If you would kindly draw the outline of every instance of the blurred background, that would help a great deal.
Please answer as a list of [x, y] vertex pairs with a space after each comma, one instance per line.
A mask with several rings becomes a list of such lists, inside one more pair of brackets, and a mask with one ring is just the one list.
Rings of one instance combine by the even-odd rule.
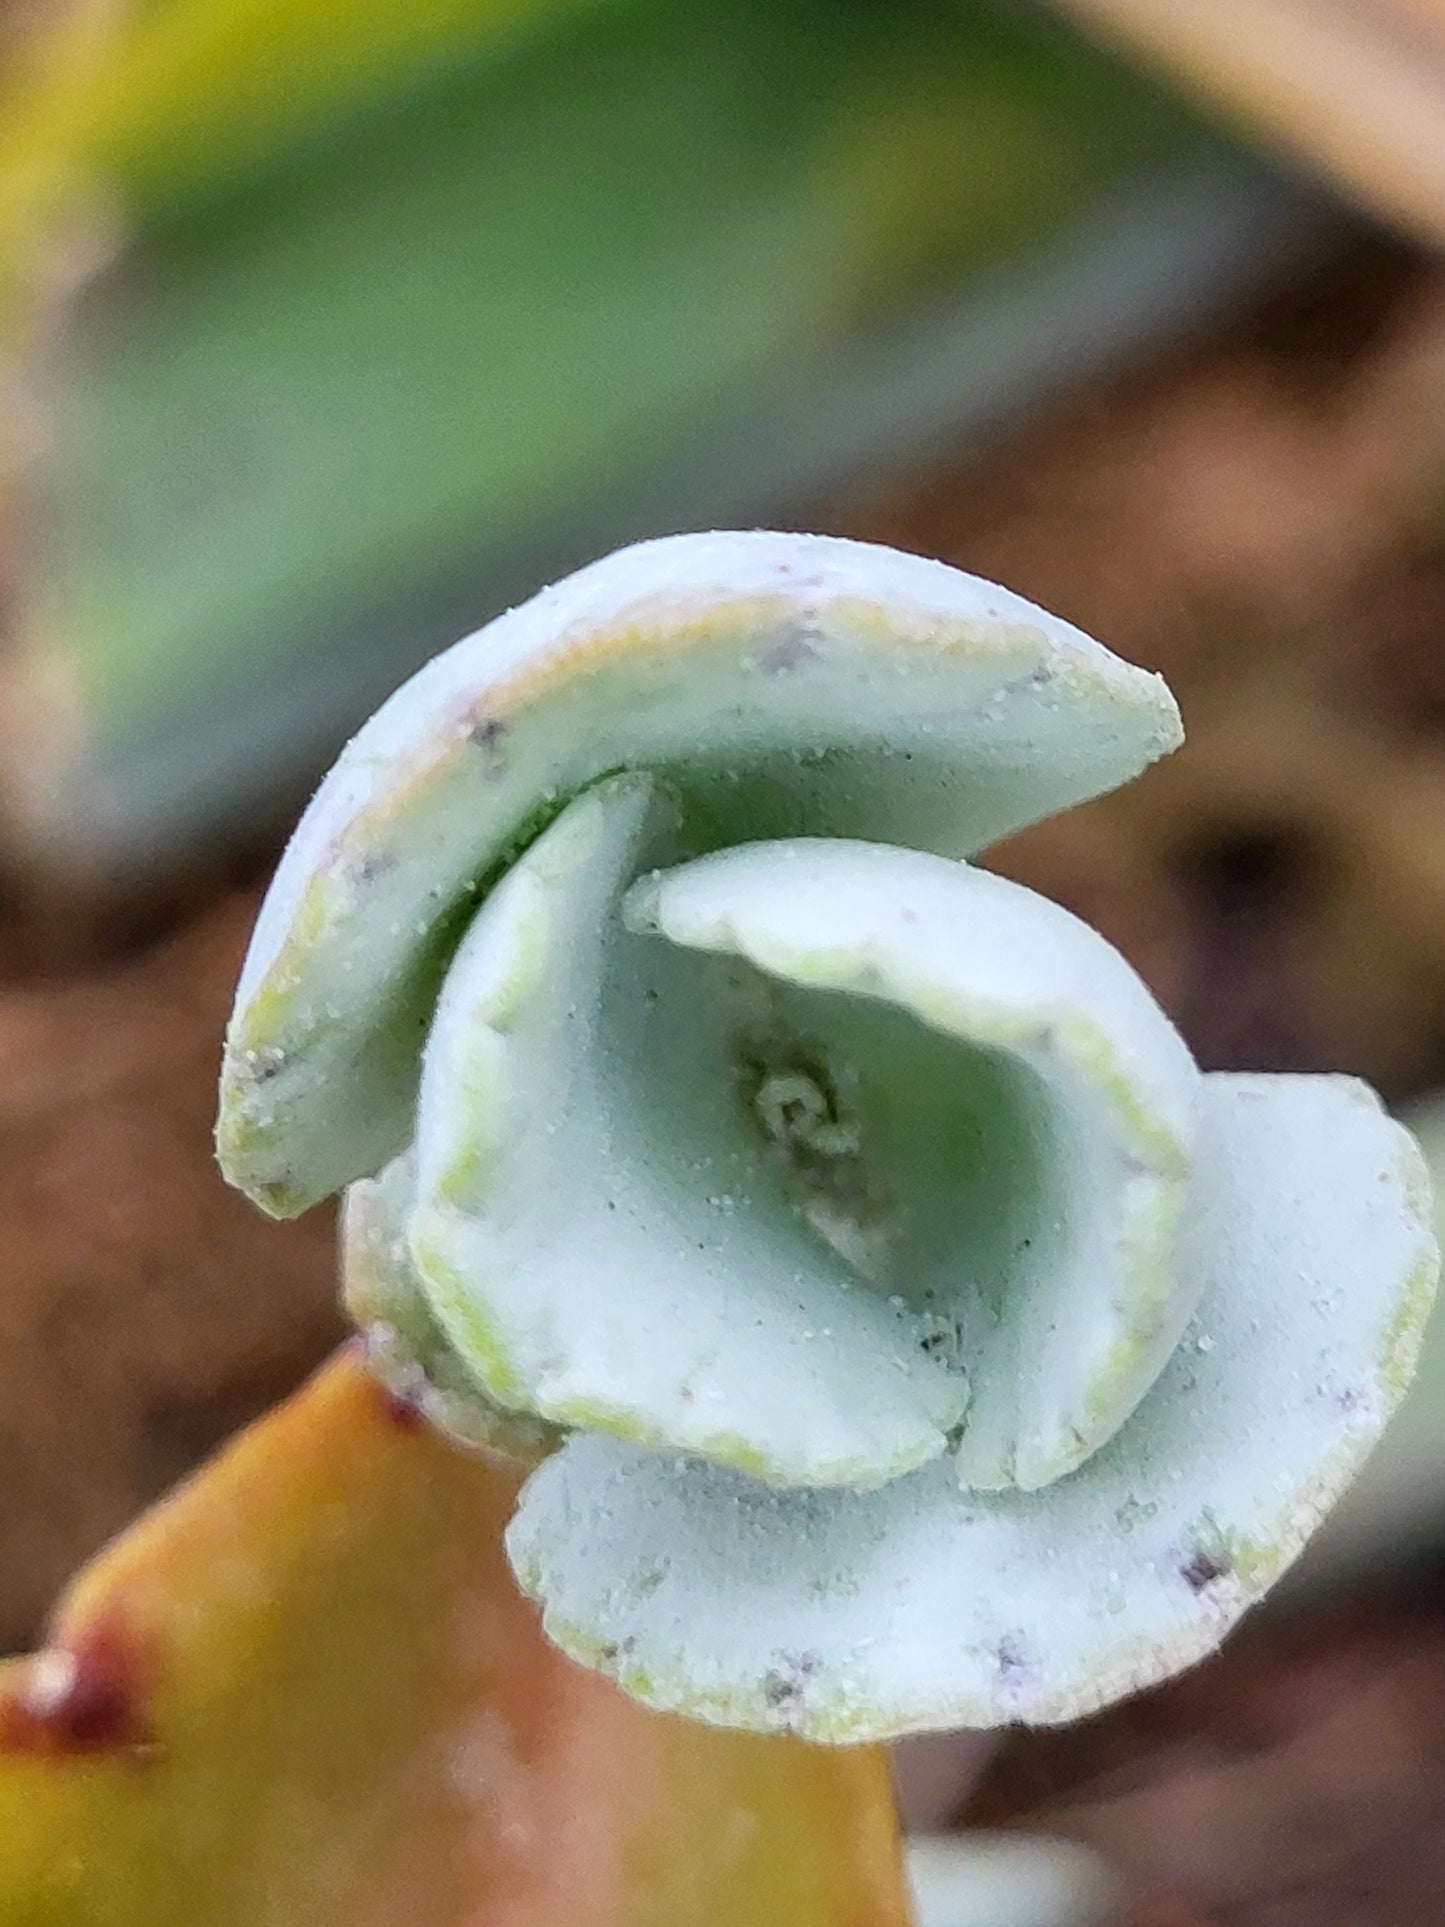
[[[1125, 792], [1015, 839], [995, 860], [1101, 926], [1146, 975], [1206, 1066], [1356, 1070], [1412, 1113], [1444, 1168], [1445, 844], [1445, 0], [339, 0], [7, 0], [0, 17], [0, 1646], [29, 1645], [66, 1573], [215, 1444], [295, 1384], [338, 1339], [331, 1223], [267, 1224], [221, 1185], [209, 1158], [218, 1041], [257, 895], [296, 809], [353, 726], [426, 656], [549, 578], [633, 535], [764, 522], [882, 539], [999, 578], [1169, 677], [1185, 709], [1189, 746]], [[916, 1750], [903, 1764], [910, 1811], [921, 1822], [1047, 1831], [1101, 1852], [1132, 1927], [1282, 1927], [1445, 1920], [1445, 1327], [1396, 1433], [1299, 1573], [1215, 1662], [1070, 1731]]]

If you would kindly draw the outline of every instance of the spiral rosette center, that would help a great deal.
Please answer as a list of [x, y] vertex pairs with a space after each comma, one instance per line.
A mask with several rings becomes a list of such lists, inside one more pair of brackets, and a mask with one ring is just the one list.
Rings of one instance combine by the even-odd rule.
[[1344, 1079], [1207, 1078], [1128, 963], [1076, 916], [971, 860], [996, 836], [1130, 777], [1180, 737], [1164, 685], [1006, 591], [919, 559], [822, 537], [683, 536], [613, 555], [502, 618], [425, 669], [358, 735], [304, 817], [259, 920], [228, 1040], [219, 1146], [228, 1176], [283, 1214], [344, 1187], [347, 1294], [377, 1367], [458, 1438], [540, 1459], [509, 1538], [514, 1565], [560, 1644], [652, 1703], [737, 1723], [855, 1739], [928, 1726], [1067, 1716], [1197, 1657], [1285, 1565], [1375, 1437], [1407, 1380], [1436, 1265], [1418, 1156], [1366, 1091]]

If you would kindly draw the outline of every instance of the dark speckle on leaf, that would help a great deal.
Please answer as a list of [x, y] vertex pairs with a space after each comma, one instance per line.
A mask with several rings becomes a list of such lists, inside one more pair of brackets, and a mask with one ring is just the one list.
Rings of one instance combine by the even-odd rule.
[[818, 1671], [819, 1663], [817, 1656], [811, 1653], [784, 1656], [780, 1664], [765, 1675], [762, 1686], [763, 1696], [769, 1707], [781, 1712], [796, 1708], [803, 1700], [809, 1683]]
[[666, 1565], [659, 1564], [650, 1567], [639, 1575], [634, 1592], [634, 1598], [639, 1603], [653, 1595], [663, 1584], [667, 1575]]
[[468, 740], [475, 746], [485, 751], [496, 752], [508, 731], [506, 725], [500, 718], [489, 716], [480, 718], [468, 730]]
[[997, 1677], [1000, 1684], [1006, 1686], [1018, 1680], [1028, 1669], [1018, 1640], [1013, 1635], [1007, 1635], [1000, 1639], [996, 1651], [996, 1661]]
[[1231, 1562], [1222, 1551], [1197, 1545], [1180, 1567], [1181, 1577], [1193, 1592], [1202, 1593], [1212, 1584], [1227, 1576], [1231, 1569]]
[[356, 866], [354, 874], [357, 885], [366, 886], [378, 881], [398, 868], [399, 859], [393, 852], [386, 850], [376, 850], [366, 854]]
[[775, 675], [791, 671], [816, 658], [818, 653], [814, 641], [806, 628], [796, 628], [786, 632], [771, 644], [758, 658], [758, 665], [764, 674]]

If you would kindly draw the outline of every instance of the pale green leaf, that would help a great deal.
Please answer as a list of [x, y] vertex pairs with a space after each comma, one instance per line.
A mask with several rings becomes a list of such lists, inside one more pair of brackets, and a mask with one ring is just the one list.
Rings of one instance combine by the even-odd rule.
[[1195, 1319], [1158, 1382], [1123, 1429], [1076, 1472], [1033, 1494], [962, 1492], [941, 1460], [875, 1492], [774, 1492], [717, 1468], [666, 1458], [597, 1434], [576, 1438], [531, 1477], [508, 1538], [512, 1561], [557, 1642], [649, 1703], [727, 1724], [853, 1741], [927, 1728], [1070, 1720], [1204, 1657], [1290, 1562], [1366, 1456], [1408, 1381], [1438, 1267], [1427, 1182], [1415, 1143], [1352, 1079], [1240, 1076], [1206, 1078], [1198, 1162], [1182, 1257], [1203, 1287]]

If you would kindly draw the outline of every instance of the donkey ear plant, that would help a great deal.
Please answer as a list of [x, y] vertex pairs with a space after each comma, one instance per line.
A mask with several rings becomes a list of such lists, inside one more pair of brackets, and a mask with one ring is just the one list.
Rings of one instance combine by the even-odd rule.
[[1070, 1719], [1201, 1658], [1286, 1567], [1366, 1454], [1407, 1383], [1437, 1272], [1426, 1176], [1412, 1139], [1346, 1077], [1205, 1075], [1127, 963], [1072, 914], [966, 860], [1009, 830], [1126, 781], [1181, 739], [1166, 687], [1012, 594], [929, 561], [830, 538], [756, 533], [679, 536], [618, 552], [513, 610], [424, 669], [357, 735], [303, 819], [260, 916], [227, 1043], [218, 1145], [227, 1176], [283, 1216], [344, 1188], [346, 1289], [378, 1370], [449, 1432], [538, 1460], [507, 1533], [508, 1556], [556, 1644], [652, 1706], [723, 1724], [853, 1742], [928, 1728]]

